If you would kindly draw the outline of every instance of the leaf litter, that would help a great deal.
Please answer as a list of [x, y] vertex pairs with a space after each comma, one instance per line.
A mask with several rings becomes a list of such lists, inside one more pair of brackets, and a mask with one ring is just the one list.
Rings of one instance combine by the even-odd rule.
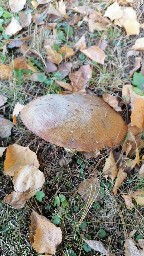
[[[9, 5], [11, 13], [18, 13], [19, 17], [12, 15], [5, 24], [4, 32], [8, 38], [14, 36], [14, 39], [8, 41], [9, 46], [13, 48], [25, 47], [24, 57], [20, 56], [16, 54], [10, 64], [0, 64], [0, 80], [9, 80], [20, 70], [30, 70], [35, 77], [32, 81], [38, 82], [41, 74], [45, 79], [49, 78], [49, 74], [55, 74], [56, 71], [60, 75], [53, 80], [62, 88], [60, 94], [66, 93], [69, 94], [81, 93], [82, 95], [87, 92], [92, 93], [89, 89], [93, 78], [93, 65], [101, 65], [104, 69], [107, 64], [108, 53], [107, 50], [109, 41], [105, 36], [111, 27], [117, 27], [124, 28], [127, 36], [131, 39], [131, 35], [139, 35], [143, 27], [138, 18], [132, 0], [127, 0], [113, 1], [104, 5], [104, 9], [98, 2], [94, 9], [89, 6], [81, 6], [75, 1], [59, 1], [54, 3], [49, 0], [43, 0], [31, 1], [35, 13], [34, 15], [33, 10], [27, 11], [28, 1], [9, 0]], [[115, 154], [110, 150], [105, 163], [102, 174], [107, 180], [111, 179], [114, 187], [110, 190], [116, 195], [119, 191], [125, 202], [126, 206], [129, 210], [133, 209], [138, 205], [140, 207], [144, 205], [144, 196], [143, 189], [136, 189], [123, 194], [121, 190], [122, 185], [129, 175], [127, 168], [136, 172], [135, 168], [139, 168], [137, 175], [139, 179], [143, 179], [143, 159], [141, 155], [142, 141], [142, 131], [144, 127], [143, 85], [142, 68], [143, 59], [138, 54], [144, 50], [143, 43], [143, 37], [140, 36], [129, 50], [131, 52], [129, 57], [136, 54], [137, 57], [133, 69], [131, 69], [130, 76], [133, 80], [132, 84], [124, 84], [122, 91], [123, 103], [129, 105], [131, 113], [128, 130], [129, 134], [125, 141], [127, 145], [123, 147], [126, 157], [123, 154], [121, 161], [125, 161], [126, 166], [120, 165], [115, 159]], [[14, 191], [4, 197], [4, 201], [17, 209], [24, 207], [26, 202], [41, 189], [45, 181], [44, 173], [39, 170], [39, 162], [36, 154], [27, 147], [23, 147], [16, 144], [4, 147], [4, 143], [0, 149], [0, 156], [6, 155], [4, 166], [4, 174], [11, 176], [14, 187]], [[61, 229], [56, 226], [43, 216], [33, 211], [31, 215], [30, 240], [33, 247], [38, 253], [55, 254], [57, 247], [62, 241], [62, 234]], [[104, 33], [99, 42], [96, 40], [91, 43], [87, 42], [87, 31], [84, 31], [83, 35], [75, 39], [72, 35], [72, 42], [69, 42], [69, 30], [67, 30], [67, 39], [65, 40], [58, 38], [57, 31], [62, 28], [56, 28], [60, 21], [63, 27], [63, 22], [69, 22], [69, 17], [75, 12], [79, 13], [73, 20], [74, 24], [78, 29], [85, 24], [90, 33], [100, 32]], [[25, 45], [26, 38], [23, 33], [34, 21], [39, 26], [38, 31], [44, 25], [53, 32], [51, 39], [46, 37], [44, 45], [46, 60], [29, 44], [31, 39]], [[80, 184], [77, 191], [81, 196], [85, 202], [92, 198], [92, 201], [99, 201], [101, 185], [96, 175], [85, 179]], [[132, 239], [126, 239], [125, 246], [125, 255], [143, 255], [142, 242], [136, 245]], [[102, 96], [105, 102], [116, 111], [121, 112], [122, 108], [120, 104], [122, 100], [106, 92]], [[0, 136], [2, 139], [10, 136], [13, 124], [2, 116], [0, 123]], [[86, 239], [84, 241], [93, 249], [105, 255], [111, 255], [101, 241]], [[43, 63], [45, 67], [33, 66], [31, 59], [31, 54], [36, 55]], [[22, 111], [23, 105], [16, 105], [13, 112], [13, 123], [17, 125], [16, 116]], [[83, 64], [78, 65], [73, 59], [78, 57], [78, 53], [84, 55], [87, 61], [82, 61]], [[0, 98], [0, 105], [2, 112], [6, 111], [3, 107], [8, 100], [1, 93]], [[101, 46], [102, 39], [106, 38], [105, 44]], [[22, 40], [18, 38], [21, 32], [22, 34]], [[51, 19], [47, 22], [46, 15]], [[95, 153], [88, 152], [91, 156]], [[78, 109], [85, 106], [83, 104]], [[63, 29], [61, 36], [64, 34]], [[96, 157], [100, 155], [100, 151]]]

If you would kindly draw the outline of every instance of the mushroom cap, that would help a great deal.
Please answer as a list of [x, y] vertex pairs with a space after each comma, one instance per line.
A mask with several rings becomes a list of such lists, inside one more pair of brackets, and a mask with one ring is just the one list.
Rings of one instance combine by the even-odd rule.
[[100, 98], [94, 95], [84, 94], [71, 94], [67, 95], [53, 94], [48, 94], [48, 95], [40, 97], [32, 101], [23, 108], [21, 112], [21, 118], [26, 127], [34, 133], [45, 140], [59, 146], [79, 151], [92, 152], [101, 149], [105, 147], [110, 147], [118, 145], [122, 140], [126, 134], [127, 130], [127, 126], [120, 115], [116, 112], [106, 103]]

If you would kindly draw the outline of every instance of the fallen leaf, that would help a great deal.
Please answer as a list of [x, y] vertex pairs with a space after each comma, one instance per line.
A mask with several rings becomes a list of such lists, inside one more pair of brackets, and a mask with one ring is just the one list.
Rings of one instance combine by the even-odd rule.
[[131, 117], [131, 121], [132, 125], [133, 125], [139, 128], [144, 128], [144, 98], [139, 98], [139, 96], [136, 100], [135, 98], [134, 105], [134, 106], [132, 110]]
[[66, 45], [62, 47], [61, 47], [59, 51], [59, 53], [63, 56], [64, 56], [65, 59], [72, 57], [75, 53], [74, 50]]
[[107, 8], [106, 12], [105, 12], [104, 16], [110, 18], [110, 20], [114, 21], [113, 20], [121, 18], [123, 14], [122, 9], [117, 2], [117, 1], [115, 2]]
[[[47, 14], [53, 15], [59, 17], [61, 17], [62, 19], [63, 15], [63, 14], [59, 12], [59, 10], [54, 7], [55, 6], [50, 3], [49, 8], [47, 12]], [[58, 7], [58, 4], [57, 5]]]
[[117, 97], [107, 93], [104, 93], [102, 96], [104, 101], [110, 105], [114, 110], [118, 112], [123, 110], [120, 108], [122, 107], [118, 106], [118, 104], [119, 103]]
[[18, 102], [18, 104], [17, 102], [14, 108], [12, 116], [13, 114], [13, 122], [15, 126], [17, 123], [16, 117], [18, 116], [20, 112], [24, 107], [24, 105], [23, 105]]
[[0, 157], [2, 157], [4, 152], [6, 149], [6, 147], [0, 147]]
[[82, 50], [86, 49], [86, 42], [84, 34], [77, 42], [74, 46], [74, 48], [77, 50], [75, 51]]
[[69, 74], [69, 78], [71, 82], [73, 89], [73, 91], [80, 91], [86, 88], [87, 87], [89, 82], [92, 77], [92, 69], [90, 65], [84, 65], [80, 67], [79, 70]]
[[141, 57], [136, 57], [138, 58], [135, 58], [134, 68], [130, 71], [130, 77], [132, 77], [135, 71], [138, 71], [136, 70], [140, 69], [141, 65], [141, 61], [142, 61]]
[[130, 238], [126, 239], [124, 246], [125, 248], [125, 256], [144, 256], [144, 250], [142, 251], [143, 250], [138, 250], [138, 249], [135, 244], [133, 240]]
[[62, 242], [62, 232], [60, 228], [55, 226], [54, 224], [50, 222], [47, 218], [33, 211], [31, 215], [30, 235], [30, 241], [32, 246], [38, 253], [55, 254], [57, 246]]
[[72, 64], [71, 62], [63, 62], [65, 63], [61, 63], [59, 66], [58, 71], [61, 75], [62, 80], [63, 79], [71, 72]]
[[122, 196], [125, 202], [126, 207], [129, 209], [130, 209], [134, 208], [134, 204], [132, 202], [132, 197], [129, 195], [125, 195], [123, 194]]
[[9, 45], [8, 43], [8, 48], [12, 49], [16, 47], [18, 48], [22, 46], [24, 43], [24, 42], [19, 39], [15, 39], [11, 42], [10, 43]]
[[56, 2], [56, 7], [57, 11], [61, 14], [61, 16], [65, 18], [65, 19], [68, 18], [66, 11], [66, 5], [64, 1], [63, 3], [63, 0], [58, 1], [60, 2]]
[[10, 136], [11, 134], [11, 130], [13, 126], [13, 123], [10, 121], [1, 116], [0, 117], [0, 138], [6, 138]]
[[140, 169], [139, 172], [139, 176], [140, 178], [144, 178], [144, 164], [143, 164]]
[[118, 171], [117, 166], [115, 162], [114, 156], [112, 151], [111, 151], [109, 156], [107, 159], [106, 157], [106, 161], [104, 166], [103, 171], [105, 178], [109, 177], [113, 180], [112, 181], [116, 178]]
[[143, 206], [144, 206], [144, 190], [138, 190], [131, 194], [131, 197], [134, 198], [134, 199], [138, 205]]
[[144, 51], [144, 37], [142, 38], [140, 38], [136, 40], [135, 45], [132, 46], [132, 48], [133, 50]]
[[62, 60], [62, 55], [55, 50], [51, 47], [47, 47], [45, 46], [47, 53], [47, 59], [51, 62], [56, 64], [60, 64], [60, 63]]
[[84, 201], [87, 202], [92, 199], [94, 202], [100, 194], [100, 185], [97, 177], [93, 176], [95, 177], [92, 177], [81, 182], [79, 186], [77, 192], [78, 190], [78, 192], [81, 196]]
[[7, 97], [3, 96], [5, 95], [0, 94], [0, 107], [2, 107], [7, 101]]
[[29, 191], [24, 192], [20, 193], [22, 192], [18, 192], [12, 191], [12, 192], [4, 197], [3, 202], [10, 205], [14, 208], [16, 209], [20, 209], [23, 208], [27, 200], [28, 201], [31, 197], [29, 193]]
[[46, 67], [45, 68], [46, 72], [51, 73], [58, 71], [57, 70], [57, 66], [53, 63], [51, 61], [47, 60], [46, 63]]
[[9, 66], [4, 64], [0, 64], [0, 80], [7, 80], [11, 78], [12, 74], [12, 68]]
[[17, 168], [20, 166], [30, 165], [39, 168], [39, 162], [38, 162], [36, 153], [30, 150], [29, 147], [23, 147], [19, 145], [15, 144], [8, 146], [7, 149], [6, 154], [6, 158], [4, 164], [4, 173], [5, 175], [14, 176], [14, 174]]
[[11, 64], [14, 69], [28, 69], [27, 61], [25, 57], [21, 56], [22, 57], [15, 58], [12, 62], [12, 64]]
[[118, 172], [117, 176], [113, 190], [114, 195], [117, 195], [117, 191], [123, 182], [126, 178], [127, 177], [127, 173], [125, 172], [124, 171], [122, 167], [121, 166]]
[[92, 60], [98, 62], [96, 63], [104, 64], [104, 61], [106, 56], [103, 50], [102, 50], [97, 46], [91, 46], [88, 48], [80, 51]]
[[19, 15], [19, 20], [22, 27], [23, 28], [28, 27], [31, 23], [32, 17], [31, 13], [20, 12]]
[[128, 132], [134, 134], [132, 135], [137, 135], [143, 131], [144, 130], [135, 126], [132, 126], [131, 122], [128, 126]]
[[8, 26], [7, 26], [5, 30], [5, 35], [6, 33], [9, 37], [10, 36], [14, 35], [22, 29], [22, 27], [18, 21], [13, 17], [11, 21]]
[[9, 5], [12, 12], [17, 12], [21, 11], [24, 7], [25, 3], [26, 5], [26, 0], [9, 0]]
[[89, 240], [83, 239], [88, 245], [89, 246], [94, 250], [103, 254], [104, 255], [109, 256], [109, 251], [105, 249], [105, 248], [102, 242], [100, 241], [93, 240]]
[[68, 83], [56, 80], [55, 82], [61, 87], [64, 88], [64, 89], [72, 92], [72, 90], [73, 90], [71, 85]]

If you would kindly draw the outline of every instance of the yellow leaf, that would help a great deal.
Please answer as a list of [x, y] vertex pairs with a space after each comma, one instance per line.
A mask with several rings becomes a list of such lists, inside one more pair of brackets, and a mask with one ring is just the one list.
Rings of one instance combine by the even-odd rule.
[[39, 167], [39, 163], [37, 159], [36, 153], [35, 153], [28, 148], [30, 147], [23, 147], [19, 145], [15, 144], [8, 146], [6, 153], [6, 158], [4, 164], [4, 174], [11, 176], [14, 176], [15, 171], [16, 171], [19, 166], [31, 165], [37, 167], [37, 168]]
[[103, 50], [99, 48], [100, 47], [93, 45], [95, 46], [91, 46], [88, 48], [80, 51], [83, 53], [88, 57], [94, 61], [98, 62], [96, 63], [104, 64], [104, 61], [106, 56]]
[[37, 1], [36, 0], [32, 0], [31, 3], [35, 10], [36, 8], [37, 10], [37, 8], [39, 5]]
[[117, 195], [117, 191], [122, 184], [123, 182], [126, 178], [127, 177], [127, 173], [123, 171], [123, 168], [120, 168], [118, 172], [118, 173], [115, 183], [113, 190], [114, 195]]
[[121, 18], [123, 14], [122, 9], [117, 2], [118, 1], [115, 2], [107, 8], [107, 9], [104, 15], [105, 16], [109, 18], [113, 21], [113, 20]]
[[144, 97], [143, 99], [138, 97], [139, 98], [135, 99], [134, 104], [134, 106], [132, 110], [131, 117], [131, 121], [132, 125], [133, 125], [139, 128], [144, 128]]
[[113, 180], [112, 181], [116, 178], [118, 171], [115, 161], [112, 151], [111, 151], [109, 156], [106, 160], [105, 165], [103, 169], [103, 171], [105, 178], [109, 177]]
[[63, 54], [65, 59], [68, 58], [72, 57], [75, 53], [72, 48], [71, 48], [66, 45], [62, 47], [61, 47], [59, 51], [60, 54]]
[[12, 68], [9, 66], [4, 64], [0, 64], [0, 80], [7, 80], [11, 78], [12, 74]]
[[62, 241], [62, 232], [60, 228], [55, 226], [54, 224], [50, 222], [47, 218], [33, 211], [31, 215], [30, 235], [30, 241], [32, 245], [32, 246], [38, 253], [55, 254], [56, 250], [56, 248]]

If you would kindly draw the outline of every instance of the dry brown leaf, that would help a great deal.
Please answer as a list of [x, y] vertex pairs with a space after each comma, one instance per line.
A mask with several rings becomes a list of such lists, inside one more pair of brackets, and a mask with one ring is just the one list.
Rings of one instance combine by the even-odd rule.
[[134, 106], [132, 110], [131, 117], [131, 121], [132, 125], [133, 125], [141, 129], [142, 127], [144, 130], [144, 98], [139, 98], [139, 96], [136, 100], [135, 98], [134, 105]]
[[66, 18], [64, 19], [68, 18], [66, 11], [66, 5], [64, 1], [62, 0], [58, 1], [60, 2], [56, 2], [56, 10], [62, 15], [60, 16]]
[[65, 63], [61, 63], [59, 66], [58, 71], [61, 75], [62, 80], [63, 79], [71, 72], [72, 64], [71, 62], [63, 62]]
[[48, 60], [44, 63], [46, 63], [46, 67], [45, 68], [46, 72], [51, 73], [58, 71], [57, 70], [57, 66], [53, 63], [50, 61]]
[[96, 63], [104, 64], [104, 61], [106, 56], [103, 50], [99, 48], [100, 47], [93, 45], [95, 46], [91, 46], [88, 48], [80, 51], [83, 53], [92, 60], [98, 62]]
[[14, 35], [22, 29], [22, 27], [18, 21], [13, 17], [11, 21], [8, 26], [7, 26], [5, 30], [5, 35], [6, 33], [9, 37], [10, 36]]
[[6, 149], [6, 147], [0, 147], [0, 157], [2, 157], [4, 152]]
[[135, 71], [137, 71], [141, 66], [141, 61], [142, 61], [141, 57], [136, 57], [135, 60], [134, 68], [130, 71], [130, 77], [132, 77]]
[[110, 105], [114, 110], [118, 112], [123, 110], [120, 108], [122, 107], [118, 106], [118, 104], [119, 103], [117, 97], [107, 93], [104, 93], [102, 96], [104, 101]]
[[38, 162], [36, 153], [30, 150], [29, 147], [23, 147], [19, 145], [15, 144], [8, 146], [6, 153], [6, 158], [4, 164], [4, 172], [5, 174], [10, 176], [14, 176], [14, 174], [17, 168], [20, 166], [30, 165], [39, 168], [39, 162]]
[[94, 176], [90, 178], [85, 180], [82, 182], [80, 184], [77, 191], [81, 195], [82, 199], [86, 202], [90, 199], [96, 200], [97, 198], [98, 196], [99, 198], [100, 192], [100, 185], [97, 177], [95, 176]]
[[142, 38], [140, 38], [136, 40], [135, 45], [133, 45], [132, 49], [135, 50], [144, 51], [144, 37]]
[[31, 197], [29, 193], [30, 192], [25, 191], [27, 192], [16, 192], [14, 191], [4, 197], [3, 202], [10, 205], [14, 208], [16, 209], [20, 209], [23, 208], [27, 200], [29, 200]]
[[125, 195], [123, 194], [122, 196], [125, 202], [126, 207], [129, 209], [130, 209], [134, 208], [134, 204], [132, 202], [132, 197], [129, 195]]
[[106, 160], [105, 165], [103, 169], [103, 171], [105, 178], [109, 177], [113, 180], [112, 181], [116, 178], [118, 171], [115, 161], [114, 156], [112, 151], [111, 151], [109, 156]]
[[12, 12], [17, 12], [21, 11], [24, 7], [25, 3], [26, 5], [26, 0], [9, 0], [9, 5]]
[[0, 107], [2, 107], [7, 101], [7, 97], [3, 96], [5, 95], [0, 94]]
[[140, 178], [144, 178], [144, 164], [143, 164], [140, 169], [139, 172], [139, 176]]
[[126, 239], [124, 246], [125, 248], [125, 256], [144, 256], [144, 250], [138, 250], [138, 249], [135, 244], [133, 240], [130, 238]]
[[131, 194], [131, 197], [134, 198], [134, 199], [138, 205], [143, 206], [144, 206], [144, 190], [138, 190]]
[[122, 167], [121, 166], [118, 172], [117, 176], [113, 190], [114, 195], [117, 195], [117, 191], [123, 182], [126, 178], [127, 177], [127, 173], [125, 172], [124, 171]]
[[71, 85], [68, 83], [56, 80], [55, 82], [61, 87], [64, 88], [64, 89], [72, 92], [72, 90], [73, 90]]
[[4, 64], [0, 64], [0, 80], [7, 80], [11, 78], [12, 74], [12, 68], [9, 66]]
[[31, 13], [20, 12], [19, 15], [20, 23], [23, 28], [28, 27], [31, 23], [32, 17]]
[[102, 242], [100, 241], [93, 240], [89, 240], [83, 239], [85, 242], [86, 243], [87, 243], [89, 247], [90, 247], [94, 250], [98, 252], [102, 253], [102, 255], [110, 256], [109, 253], [109, 251], [105, 249], [105, 248]]
[[74, 48], [77, 50], [75, 51], [82, 50], [86, 49], [86, 42], [84, 34], [77, 42], [74, 46]]
[[13, 123], [10, 121], [1, 116], [0, 117], [0, 138], [6, 138], [10, 136], [11, 134], [11, 130], [13, 126]]
[[132, 126], [131, 123], [128, 125], [128, 132], [134, 134], [132, 135], [137, 135], [143, 131], [144, 130], [135, 126]]
[[60, 228], [55, 226], [54, 224], [50, 222], [47, 218], [33, 211], [31, 215], [30, 235], [30, 241], [32, 246], [38, 253], [55, 254], [57, 246], [62, 242], [62, 232]]
[[122, 9], [117, 2], [117, 1], [115, 2], [107, 8], [106, 12], [105, 12], [104, 16], [110, 18], [110, 20], [114, 21], [113, 20], [121, 18], [123, 14]]
[[66, 59], [72, 57], [75, 53], [73, 49], [66, 45], [62, 47], [61, 47], [59, 51], [59, 52], [63, 57], [64, 58]]
[[79, 91], [83, 90], [87, 87], [89, 82], [92, 77], [92, 69], [90, 65], [84, 65], [80, 67], [79, 70], [69, 74], [69, 79], [71, 80], [72, 88], [73, 86], [73, 91]]
[[47, 47], [45, 46], [47, 53], [47, 59], [53, 63], [57, 64], [61, 64], [60, 63], [62, 60], [62, 55], [55, 50], [51, 47]]
[[24, 105], [23, 105], [18, 102], [18, 104], [17, 102], [14, 108], [12, 116], [13, 114], [13, 121], [14, 125], [17, 125], [17, 121], [16, 117], [18, 116], [20, 112], [24, 107]]

